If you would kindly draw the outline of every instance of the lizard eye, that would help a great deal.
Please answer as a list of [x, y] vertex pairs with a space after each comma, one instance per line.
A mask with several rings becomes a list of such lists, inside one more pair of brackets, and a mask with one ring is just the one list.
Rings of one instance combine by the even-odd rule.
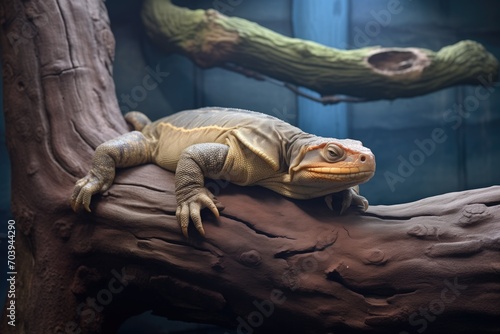
[[345, 157], [345, 151], [340, 147], [334, 144], [330, 144], [325, 147], [325, 155], [324, 153], [325, 159], [329, 162], [336, 162], [344, 159]]

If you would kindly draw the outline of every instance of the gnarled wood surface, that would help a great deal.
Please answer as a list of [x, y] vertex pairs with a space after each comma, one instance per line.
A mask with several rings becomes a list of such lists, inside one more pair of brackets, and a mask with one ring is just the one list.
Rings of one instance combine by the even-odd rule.
[[16, 328], [9, 326], [4, 311], [1, 333], [112, 333], [128, 316], [147, 310], [174, 319], [212, 323], [237, 328], [242, 332], [361, 333], [398, 331], [436, 333], [498, 332], [500, 315], [500, 246], [499, 223], [500, 187], [495, 187], [445, 195], [405, 205], [372, 208], [363, 215], [354, 213], [341, 217], [333, 216], [322, 200], [293, 201], [261, 188], [242, 188], [215, 181], [208, 184], [226, 206], [219, 223], [209, 215], [205, 216], [206, 239], [200, 239], [193, 230], [189, 241], [183, 238], [174, 216], [173, 174], [150, 165], [120, 171], [108, 192], [94, 198], [91, 214], [74, 214], [69, 207], [68, 199], [75, 181], [88, 171], [93, 151], [98, 144], [127, 131], [116, 102], [111, 74], [113, 41], [104, 5], [97, 0], [83, 2], [56, 0], [37, 1], [3, 0], [1, 16], [2, 28], [1, 36], [6, 127], [12, 166], [13, 208], [17, 226]]
[[109, 254], [134, 269], [144, 282], [141, 286], [141, 301], [156, 313], [183, 320], [207, 322], [265, 332], [323, 333], [332, 332], [415, 332], [424, 328], [429, 333], [452, 333], [495, 332], [500, 328], [500, 186], [443, 195], [408, 204], [389, 206], [373, 206], [364, 214], [353, 213], [340, 217], [333, 215], [322, 199], [306, 201], [291, 200], [259, 187], [243, 188], [217, 181], [209, 181], [208, 185], [226, 206], [219, 223], [207, 213], [205, 217], [206, 239], [199, 238], [193, 228], [190, 241], [183, 239], [176, 221], [173, 176], [157, 167], [150, 165], [126, 170], [119, 174], [113, 187], [96, 202], [94, 212], [97, 222], [94, 226], [75, 225], [70, 241], [73, 252], [87, 258], [88, 253]]
[[77, 317], [78, 301], [70, 288], [78, 265], [64, 240], [57, 236], [56, 230], [82, 220], [70, 211], [68, 198], [75, 181], [88, 171], [94, 149], [101, 143], [128, 130], [119, 111], [111, 73], [114, 53], [114, 39], [104, 3], [98, 0], [80, 1], [64, 1], [50, 0], [38, 1], [2, 0], [0, 10], [3, 87], [6, 136], [12, 170], [12, 209], [16, 222], [16, 327], [7, 326], [7, 317], [2, 317], [2, 333], [41, 333], [72, 332], [72, 323]]

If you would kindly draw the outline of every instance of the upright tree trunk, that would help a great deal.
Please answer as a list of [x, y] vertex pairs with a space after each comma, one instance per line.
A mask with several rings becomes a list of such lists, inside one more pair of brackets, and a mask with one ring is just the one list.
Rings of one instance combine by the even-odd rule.
[[455, 333], [498, 332], [500, 315], [500, 187], [495, 187], [440, 196], [405, 205], [371, 207], [367, 213], [335, 217], [321, 200], [293, 201], [265, 189], [235, 187], [221, 181], [212, 181], [207, 184], [227, 207], [218, 223], [209, 214], [204, 218], [207, 238], [202, 239], [193, 232], [190, 241], [183, 238], [175, 218], [175, 201], [173, 175], [155, 166], [149, 165], [119, 171], [113, 186], [101, 196], [94, 197], [91, 214], [75, 214], [70, 210], [68, 199], [75, 181], [88, 171], [94, 147], [127, 130], [118, 109], [111, 74], [113, 39], [103, 3], [97, 0], [79, 1], [52, 0], [40, 1], [2, 0], [2, 37], [1, 35], [7, 137], [12, 164], [13, 210], [16, 220], [15, 298], [7, 298], [15, 301], [15, 327], [8, 325], [10, 312], [6, 306], [2, 321], [1, 333], [112, 333], [130, 315], [149, 310], [169, 318], [210, 323], [236, 328], [241, 332], [352, 333], [420, 332], [433, 333]]
[[75, 215], [68, 206], [68, 197], [76, 179], [88, 171], [94, 148], [104, 141], [127, 131], [116, 101], [112, 76], [114, 41], [104, 3], [98, 0], [78, 1], [45, 0], [41, 1], [2, 0], [1, 16], [2, 28], [1, 40], [4, 89], [4, 107], [7, 141], [12, 169], [12, 209], [16, 222], [16, 298], [16, 328], [7, 325], [7, 318], [2, 317], [4, 333], [54, 333], [71, 327], [73, 322], [78, 322], [76, 297], [72, 290], [77, 264], [66, 242], [74, 225], [89, 225], [88, 218]]

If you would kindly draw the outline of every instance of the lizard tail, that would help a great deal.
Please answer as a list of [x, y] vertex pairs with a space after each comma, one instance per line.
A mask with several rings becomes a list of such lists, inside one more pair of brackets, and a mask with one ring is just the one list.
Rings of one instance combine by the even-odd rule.
[[128, 112], [124, 117], [127, 123], [131, 126], [132, 130], [140, 131], [147, 125], [151, 123], [151, 121], [147, 116], [140, 112], [134, 111], [130, 112]]

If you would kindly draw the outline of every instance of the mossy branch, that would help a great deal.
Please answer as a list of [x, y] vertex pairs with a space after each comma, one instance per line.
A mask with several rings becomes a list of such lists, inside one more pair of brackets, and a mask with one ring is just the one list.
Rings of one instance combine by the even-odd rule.
[[207, 68], [231, 63], [287, 83], [308, 88], [327, 98], [318, 100], [326, 104], [339, 102], [343, 99], [327, 97], [340, 94], [358, 97], [360, 101], [416, 96], [425, 94], [454, 85], [467, 84], [490, 84], [497, 80], [499, 65], [497, 59], [479, 43], [467, 40], [443, 48], [437, 52], [419, 48], [392, 48], [370, 47], [353, 50], [341, 50], [325, 46], [311, 41], [287, 37], [244, 19], [225, 16], [214, 10], [192, 10], [175, 6], [168, 0], [145, 0], [142, 11], [142, 18], [148, 34], [154, 42], [169, 51], [174, 51], [186, 55], [201, 67]]

